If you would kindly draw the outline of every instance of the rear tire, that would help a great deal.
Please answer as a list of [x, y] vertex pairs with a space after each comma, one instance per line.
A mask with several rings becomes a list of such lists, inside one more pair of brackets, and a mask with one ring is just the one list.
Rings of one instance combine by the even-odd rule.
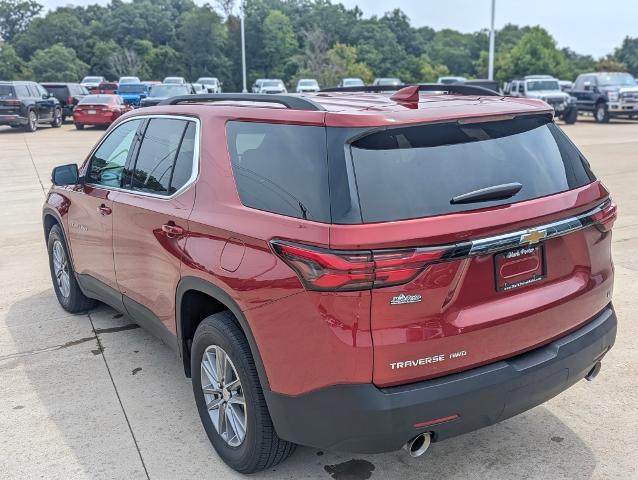
[[50, 125], [54, 128], [59, 128], [62, 126], [63, 120], [62, 111], [60, 108], [56, 108], [54, 111], [53, 119]]
[[608, 107], [605, 102], [599, 102], [596, 106], [594, 112], [594, 118], [597, 123], [608, 123], [610, 119], [609, 114]]
[[38, 118], [36, 112], [33, 110], [29, 110], [27, 117], [27, 122], [25, 126], [24, 127], [25, 131], [28, 132], [32, 133], [36, 131], [37, 130]]
[[78, 130], [83, 130], [85, 126], [86, 125], [81, 124], [77, 124], [76, 122], [75, 127]]
[[[201, 322], [197, 329], [192, 343], [191, 356], [192, 383], [196, 404], [205, 430], [214, 448], [227, 465], [241, 473], [249, 474], [273, 467], [288, 458], [294, 451], [296, 445], [279, 438], [272, 423], [249, 346], [245, 337], [235, 322], [234, 316], [226, 311], [209, 316]], [[218, 369], [225, 374], [219, 375], [211, 371], [211, 365], [216, 365], [219, 358], [229, 358], [231, 370], [226, 367]], [[222, 425], [220, 418], [228, 418], [230, 423]], [[238, 425], [238, 433], [232, 436], [236, 432], [232, 425]], [[215, 379], [223, 378], [217, 384]], [[229, 384], [224, 382], [230, 377]], [[213, 407], [209, 410], [207, 403]], [[243, 431], [243, 438], [239, 440]]]
[[56, 296], [61, 306], [67, 311], [71, 313], [77, 313], [89, 310], [95, 306], [96, 301], [85, 296], [82, 292], [77, 282], [64, 237], [60, 226], [56, 224], [50, 230], [47, 243], [51, 276]]
[[577, 120], [578, 114], [578, 110], [575, 108], [571, 108], [573, 109], [568, 109], [563, 116], [563, 119], [566, 124], [574, 124]]

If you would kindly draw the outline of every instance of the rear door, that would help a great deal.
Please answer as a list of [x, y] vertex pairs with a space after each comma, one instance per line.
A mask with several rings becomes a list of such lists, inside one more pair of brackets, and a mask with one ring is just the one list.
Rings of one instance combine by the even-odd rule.
[[194, 204], [195, 189], [191, 187], [198, 172], [199, 124], [196, 119], [185, 117], [152, 117], [145, 120], [140, 146], [131, 158], [128, 170], [133, 173], [126, 180], [114, 206], [114, 232], [113, 243], [115, 267], [119, 289], [123, 295], [126, 308], [133, 317], [167, 342], [171, 342], [175, 333], [175, 291], [180, 278], [180, 263], [188, 229], [188, 217]]
[[609, 233], [590, 226], [592, 211], [605, 200], [606, 192], [594, 179], [585, 160], [557, 126], [545, 118], [523, 118], [515, 120], [465, 124], [455, 123], [392, 129], [365, 136], [349, 145], [363, 226], [336, 226], [331, 229], [331, 248], [340, 250], [371, 249], [376, 267], [375, 287], [372, 291], [371, 324], [374, 347], [374, 382], [382, 386], [412, 382], [488, 363], [526, 351], [575, 329], [599, 312], [609, 301], [613, 276]]

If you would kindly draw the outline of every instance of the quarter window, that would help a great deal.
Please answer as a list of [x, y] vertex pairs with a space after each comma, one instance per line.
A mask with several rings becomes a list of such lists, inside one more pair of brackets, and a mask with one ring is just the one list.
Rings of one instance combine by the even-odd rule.
[[87, 179], [89, 183], [111, 187], [120, 187], [125, 165], [137, 130], [141, 123], [141, 120], [132, 120], [122, 124], [113, 130], [97, 150], [91, 159], [87, 175]]

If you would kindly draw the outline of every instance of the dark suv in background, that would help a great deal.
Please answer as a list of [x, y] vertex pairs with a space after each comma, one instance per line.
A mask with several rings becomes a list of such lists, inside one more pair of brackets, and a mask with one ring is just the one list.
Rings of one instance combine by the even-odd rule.
[[60, 127], [62, 123], [62, 108], [59, 101], [43, 87], [37, 83], [26, 81], [2, 81], [0, 85], [0, 125], [8, 125], [14, 128], [22, 127], [29, 132], [35, 132], [39, 123], [50, 123], [52, 127]]
[[62, 121], [73, 115], [73, 109], [89, 92], [85, 87], [77, 83], [59, 83], [48, 82], [40, 84], [59, 101], [62, 108]]
[[572, 90], [567, 93], [576, 98], [579, 111], [592, 113], [596, 122], [601, 123], [607, 123], [612, 118], [623, 117], [632, 118], [638, 115], [638, 85], [635, 78], [630, 73], [616, 72], [583, 73], [577, 77]]

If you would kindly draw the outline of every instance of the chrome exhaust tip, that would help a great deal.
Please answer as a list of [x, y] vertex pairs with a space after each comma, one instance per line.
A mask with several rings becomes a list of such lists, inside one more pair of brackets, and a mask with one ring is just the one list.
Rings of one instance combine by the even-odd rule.
[[410, 440], [405, 444], [403, 448], [408, 452], [411, 457], [415, 458], [420, 456], [424, 454], [428, 449], [431, 443], [431, 432], [427, 432], [418, 435]]
[[596, 363], [585, 377], [586, 381], [592, 381], [599, 373], [601, 369], [602, 365], [600, 361]]

